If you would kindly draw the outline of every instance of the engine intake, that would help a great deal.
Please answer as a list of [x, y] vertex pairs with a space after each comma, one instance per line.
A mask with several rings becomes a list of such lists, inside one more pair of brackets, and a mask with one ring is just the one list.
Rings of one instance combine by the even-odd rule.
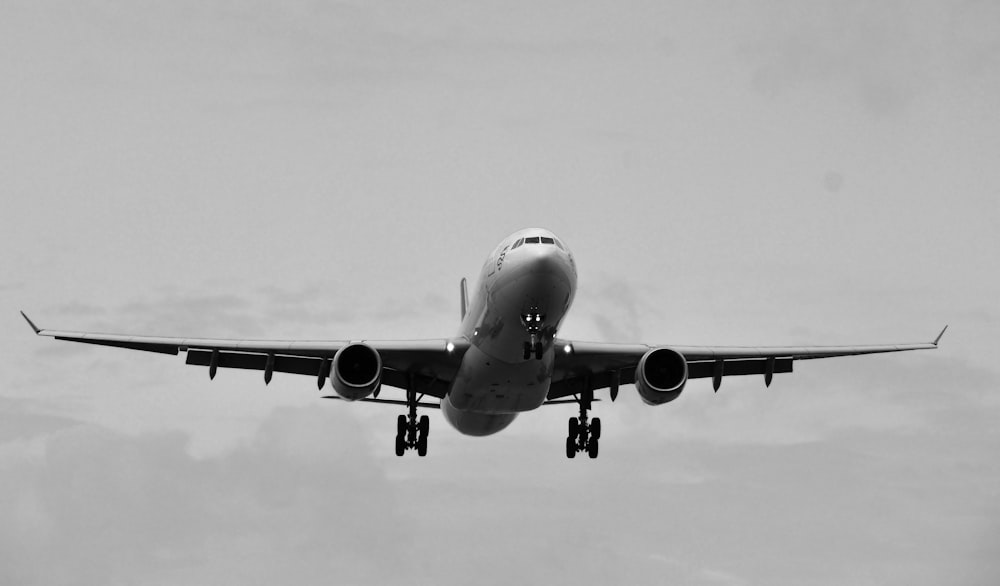
[[356, 400], [364, 398], [372, 394], [379, 387], [382, 368], [382, 362], [379, 353], [369, 345], [362, 343], [353, 343], [342, 348], [334, 355], [330, 376], [332, 385], [337, 394], [347, 400]]
[[687, 362], [682, 354], [669, 348], [658, 348], [649, 351], [641, 358], [636, 368], [635, 377], [635, 385], [641, 398], [646, 403], [652, 405], [660, 405], [676, 399], [681, 393], [686, 383], [688, 376]]

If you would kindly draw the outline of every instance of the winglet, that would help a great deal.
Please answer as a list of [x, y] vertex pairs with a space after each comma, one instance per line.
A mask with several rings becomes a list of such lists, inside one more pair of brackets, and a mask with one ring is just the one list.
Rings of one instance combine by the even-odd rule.
[[937, 346], [940, 340], [944, 334], [948, 327], [948, 325], [946, 325], [935, 339], [933, 343], [934, 346]]
[[34, 331], [36, 335], [39, 334], [41, 330], [33, 323], [23, 311], [20, 311], [21, 314]]

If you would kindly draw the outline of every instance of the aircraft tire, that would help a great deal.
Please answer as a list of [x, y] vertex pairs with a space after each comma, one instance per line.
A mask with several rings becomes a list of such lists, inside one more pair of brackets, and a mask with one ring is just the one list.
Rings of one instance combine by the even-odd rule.
[[590, 427], [591, 436], [595, 441], [599, 439], [601, 435], [601, 419], [596, 417], [592, 419]]
[[569, 438], [576, 439], [579, 435], [580, 428], [578, 419], [574, 417], [569, 419], [568, 424], [568, 430]]
[[417, 450], [418, 456], [422, 457], [426, 456], [427, 452], [427, 440], [426, 436], [422, 436], [417, 442]]
[[402, 436], [405, 434], [407, 425], [407, 416], [400, 414], [397, 419], [397, 435]]
[[402, 456], [405, 451], [406, 447], [404, 438], [402, 434], [397, 434], [395, 442], [395, 452], [397, 456]]
[[429, 418], [426, 414], [420, 417], [418, 427], [421, 439], [422, 437], [425, 442], [429, 432]]
[[570, 459], [575, 458], [576, 452], [576, 447], [575, 438], [571, 437], [567, 437], [566, 442], [566, 457]]
[[591, 459], [597, 458], [598, 454], [598, 441], [596, 438], [592, 438], [588, 443], [587, 449], [588, 455]]

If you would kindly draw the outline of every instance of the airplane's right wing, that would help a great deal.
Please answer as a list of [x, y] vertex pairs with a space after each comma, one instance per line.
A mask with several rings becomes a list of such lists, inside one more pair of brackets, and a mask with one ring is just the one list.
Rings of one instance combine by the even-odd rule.
[[[24, 317], [37, 335], [68, 341], [175, 355], [185, 352], [187, 365], [208, 366], [210, 376], [214, 378], [218, 368], [232, 368], [264, 371], [265, 382], [269, 382], [274, 371], [315, 377], [321, 389], [329, 376], [332, 360], [337, 352], [349, 345], [351, 341], [293, 341], [216, 339], [144, 336], [40, 329], [22, 312]], [[421, 394], [443, 399], [469, 344], [466, 340], [458, 338], [402, 341], [363, 341], [378, 352], [382, 363], [381, 384], [403, 389], [417, 388]]]

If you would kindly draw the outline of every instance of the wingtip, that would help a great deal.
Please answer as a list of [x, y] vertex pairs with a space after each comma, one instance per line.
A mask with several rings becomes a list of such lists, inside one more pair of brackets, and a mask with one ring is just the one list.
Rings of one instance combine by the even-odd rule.
[[937, 346], [939, 342], [948, 328], [947, 324], [941, 331], [935, 339], [933, 343], [934, 346]]
[[20, 312], [21, 314], [36, 334], [39, 334], [41, 331], [24, 312], [22, 309]]

